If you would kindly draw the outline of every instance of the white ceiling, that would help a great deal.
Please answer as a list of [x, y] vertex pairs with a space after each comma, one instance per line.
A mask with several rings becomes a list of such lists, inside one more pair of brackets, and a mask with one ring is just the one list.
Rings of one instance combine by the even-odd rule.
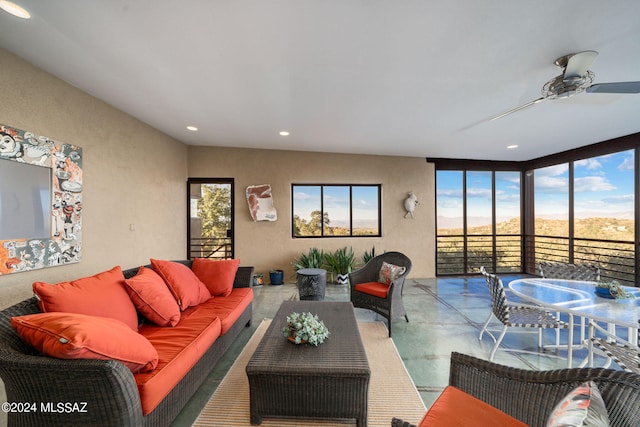
[[[526, 160], [625, 135], [640, 132], [640, 95], [583, 93], [567, 99], [547, 101], [493, 122], [486, 119], [540, 97], [543, 84], [563, 71], [552, 63], [561, 55], [594, 49], [600, 54], [591, 67], [597, 83], [640, 80], [640, 1], [636, 0], [286, 0], [12, 0], [29, 10], [33, 18], [26, 22], [0, 11], [0, 46], [73, 85], [126, 112], [186, 144], [431, 157], [506, 160]], [[187, 124], [199, 127], [199, 132], [186, 131]], [[279, 136], [281, 130], [291, 131], [290, 137]], [[506, 149], [509, 144], [519, 144], [518, 149]]]

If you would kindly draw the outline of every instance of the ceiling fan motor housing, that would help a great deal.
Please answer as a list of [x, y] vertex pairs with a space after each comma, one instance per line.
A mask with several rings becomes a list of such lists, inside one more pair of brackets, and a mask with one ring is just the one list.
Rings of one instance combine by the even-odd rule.
[[585, 91], [594, 82], [595, 75], [592, 71], [588, 70], [583, 77], [572, 77], [564, 78], [564, 74], [560, 75], [549, 81], [544, 85], [541, 92], [543, 97], [549, 99], [554, 99], [567, 98]]

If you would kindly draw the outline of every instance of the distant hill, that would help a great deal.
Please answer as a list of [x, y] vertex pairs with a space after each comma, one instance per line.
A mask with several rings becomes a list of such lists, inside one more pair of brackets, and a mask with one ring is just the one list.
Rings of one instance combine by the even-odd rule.
[[[634, 241], [634, 221], [629, 219], [607, 218], [594, 217], [592, 218], [576, 219], [574, 224], [576, 237], [607, 240], [611, 240]], [[564, 220], [546, 219], [537, 218], [536, 221], [536, 234], [540, 235], [557, 236], [568, 236], [568, 221]], [[516, 218], [496, 223], [496, 230], [497, 234], [520, 234], [520, 219]], [[453, 222], [449, 221], [441, 222], [438, 217], [438, 235], [461, 235], [463, 232], [462, 228], [447, 228], [442, 226]], [[468, 234], [492, 234], [491, 225], [483, 225], [481, 226], [473, 226], [468, 228]]]

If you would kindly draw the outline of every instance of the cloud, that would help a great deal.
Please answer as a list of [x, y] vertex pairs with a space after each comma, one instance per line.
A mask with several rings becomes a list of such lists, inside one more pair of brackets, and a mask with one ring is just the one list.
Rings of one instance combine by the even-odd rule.
[[468, 188], [467, 191], [467, 197], [482, 198], [491, 198], [491, 189], [479, 188]]
[[594, 170], [599, 169], [603, 166], [602, 165], [596, 158], [590, 158], [592, 159], [587, 159], [576, 161], [575, 160], [574, 165], [576, 168], [581, 167], [585, 167], [589, 170]]
[[634, 168], [634, 161], [633, 156], [628, 156], [623, 159], [623, 161], [618, 165], [617, 169], [620, 171], [629, 170], [633, 170]]
[[602, 203], [603, 202], [607, 204], [626, 204], [633, 203], [634, 199], [634, 195], [632, 194], [625, 194], [623, 195], [619, 195], [607, 197], [602, 199]]
[[568, 166], [567, 162], [562, 164], [556, 165], [548, 167], [537, 169], [535, 171], [535, 179], [537, 180], [543, 177], [553, 177], [564, 174], [568, 172]]
[[437, 191], [437, 196], [440, 197], [445, 197], [458, 198], [462, 197], [462, 189], [448, 190], [443, 190], [441, 189]]
[[559, 193], [568, 191], [568, 177], [557, 177], [554, 175], [545, 175], [539, 176], [536, 172], [534, 183], [536, 192], [553, 193]]
[[611, 191], [617, 188], [604, 177], [598, 176], [587, 176], [589, 177], [574, 178], [574, 192], [586, 192], [607, 191]]

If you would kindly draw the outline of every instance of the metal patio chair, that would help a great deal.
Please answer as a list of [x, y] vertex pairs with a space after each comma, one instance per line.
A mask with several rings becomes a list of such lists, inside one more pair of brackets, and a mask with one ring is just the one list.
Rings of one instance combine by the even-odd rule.
[[[600, 279], [600, 270], [598, 266], [594, 264], [578, 264], [558, 262], [543, 261], [538, 264], [538, 274], [544, 278], [552, 278], [566, 280], [577, 280], [598, 282]], [[585, 342], [588, 319], [581, 318], [580, 323], [580, 346]], [[560, 313], [556, 313], [556, 317], [560, 318]]]
[[[637, 344], [632, 343], [619, 337], [598, 325], [595, 321], [589, 321], [589, 338], [588, 343], [589, 347], [588, 358], [588, 366], [593, 368], [593, 354], [596, 349], [600, 350], [609, 359], [605, 367], [608, 368], [612, 360], [624, 371], [640, 374], [640, 349]], [[637, 331], [640, 339], [640, 328]]]
[[[482, 328], [478, 340], [482, 340], [483, 335], [486, 331], [491, 337], [495, 343], [488, 358], [491, 362], [507, 331], [510, 327], [525, 328], [534, 328], [538, 329], [538, 346], [541, 350], [544, 348], [542, 335], [543, 329], [553, 328], [557, 330], [562, 329], [569, 329], [569, 339], [572, 339], [572, 334], [567, 323], [560, 320], [548, 311], [540, 307], [520, 304], [514, 305], [508, 303], [503, 282], [497, 275], [488, 273], [483, 266], [480, 270], [486, 280], [491, 297], [491, 312]], [[488, 328], [489, 323], [494, 316], [501, 322], [503, 326], [499, 336], [495, 337]]]

